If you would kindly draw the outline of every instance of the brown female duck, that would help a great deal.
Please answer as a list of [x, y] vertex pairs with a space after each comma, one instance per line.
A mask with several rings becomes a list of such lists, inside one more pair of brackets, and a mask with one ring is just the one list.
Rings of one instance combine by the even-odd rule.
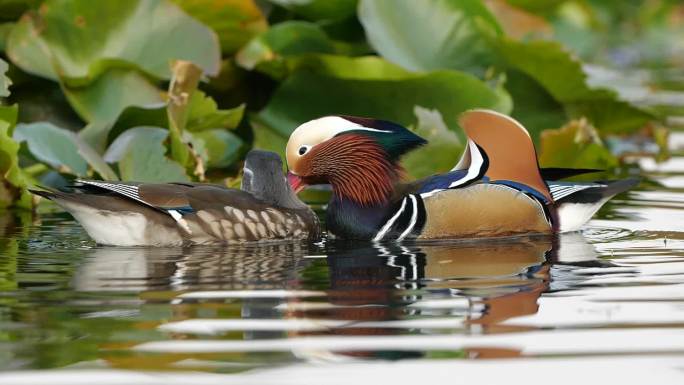
[[80, 180], [68, 191], [31, 191], [53, 201], [72, 214], [98, 244], [129, 246], [145, 245], [152, 246], [168, 246], [188, 244], [208, 244], [276, 240], [310, 239], [319, 237], [319, 222], [314, 212], [298, 199], [288, 184], [282, 172], [282, 161], [276, 153], [253, 150], [247, 155], [241, 190], [229, 189], [219, 185], [188, 183], [145, 183]]

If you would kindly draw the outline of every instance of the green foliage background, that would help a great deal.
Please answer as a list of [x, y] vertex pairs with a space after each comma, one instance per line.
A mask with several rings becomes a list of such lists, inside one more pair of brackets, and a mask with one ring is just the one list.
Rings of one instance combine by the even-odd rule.
[[406, 158], [407, 169], [414, 178], [450, 168], [459, 156], [464, 139], [456, 118], [469, 108], [489, 108], [514, 116], [528, 128], [541, 151], [540, 161], [546, 166], [615, 167], [619, 161], [604, 144], [607, 136], [643, 135], [662, 139], [661, 114], [656, 110], [624, 101], [609, 83], [599, 87], [588, 75], [582, 60], [622, 67], [683, 64], [681, 36], [684, 31], [684, 7], [676, 1], [636, 0], [609, 2], [594, 0], [207, 0], [0, 0], [0, 208], [14, 205], [29, 208], [33, 204], [25, 188], [34, 184], [61, 186], [74, 177], [149, 181], [196, 180], [229, 182], [238, 173], [241, 158], [251, 146], [282, 152], [289, 133], [302, 122], [327, 114], [365, 115], [409, 125], [432, 143]]

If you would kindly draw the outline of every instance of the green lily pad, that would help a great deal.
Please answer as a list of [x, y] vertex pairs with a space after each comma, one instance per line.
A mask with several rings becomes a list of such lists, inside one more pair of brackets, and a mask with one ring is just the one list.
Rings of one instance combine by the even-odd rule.
[[509, 70], [506, 74], [506, 82], [505, 87], [509, 92], [514, 102], [513, 108], [511, 116], [523, 124], [523, 125], [530, 133], [535, 143], [539, 142], [540, 133], [547, 129], [553, 129], [561, 126], [567, 122], [567, 115], [564, 106], [553, 97], [542, 85], [526, 74], [516, 70]]
[[166, 156], [166, 148], [163, 144], [169, 134], [167, 130], [157, 127], [142, 126], [129, 129], [117, 138], [110, 146], [104, 156], [105, 161], [109, 163], [117, 163], [121, 180], [145, 182], [158, 182], [189, 181], [189, 177], [186, 175], [184, 167]]
[[406, 77], [402, 79], [345, 79], [301, 71], [288, 78], [273, 95], [269, 104], [259, 114], [260, 121], [286, 138], [299, 124], [321, 116], [343, 114], [373, 117], [393, 121], [405, 125], [414, 124], [413, 106], [419, 105], [440, 111], [449, 129], [456, 130], [458, 114], [470, 108], [496, 108], [499, 103], [499, 96], [482, 82], [470, 75], [454, 71], [438, 71], [427, 74], [420, 74]]
[[603, 169], [609, 169], [618, 166], [618, 160], [604, 145], [594, 127], [583, 119], [572, 121], [562, 128], [551, 130], [545, 130], [541, 135], [541, 148], [539, 162], [542, 167], [557, 167]]
[[19, 142], [26, 141], [30, 152], [37, 160], [48, 164], [52, 167], [61, 172], [73, 174], [79, 176], [85, 176], [88, 168], [87, 162], [78, 153], [78, 148], [74, 141], [75, 135], [73, 132], [67, 131], [46, 122], [22, 124], [17, 125], [13, 138]]
[[172, 0], [186, 12], [215, 31], [218, 35], [223, 55], [233, 54], [253, 37], [267, 30], [268, 24], [264, 16], [253, 0]]
[[[166, 103], [159, 103], [155, 105], [143, 106], [132, 106], [125, 108], [117, 118], [115, 123], [110, 127], [105, 127], [108, 133], [106, 141], [107, 145], [111, 144], [117, 137], [130, 128], [138, 126], [168, 127], [168, 118], [166, 110]], [[81, 133], [81, 135], [86, 135], [87, 127]]]
[[49, 165], [58, 171], [86, 177], [89, 165], [105, 179], [118, 179], [116, 174], [104, 161], [101, 156], [73, 132], [62, 129], [48, 122], [38, 122], [40, 123], [18, 124], [14, 133], [14, 139], [19, 142], [26, 141], [29, 151], [34, 158]]
[[356, 7], [358, 0], [268, 0], [271, 2], [289, 10], [309, 20], [337, 20], [347, 18], [354, 15], [356, 11]]
[[[539, 84], [554, 100], [563, 105], [567, 115], [574, 118], [587, 117], [601, 133], [625, 133], [632, 132], [642, 127], [648, 122], [656, 118], [652, 113], [620, 100], [614, 92], [608, 90], [590, 88], [587, 84], [587, 78], [579, 61], [573, 57], [558, 43], [547, 41], [519, 42], [508, 39], [501, 39], [499, 46], [499, 53], [507, 68], [516, 70], [522, 73]], [[536, 110], [543, 113], [548, 104], [540, 104]], [[515, 98], [516, 103], [519, 99], [523, 104], [530, 101], [526, 98]], [[527, 109], [533, 107], [528, 102]], [[538, 97], [543, 98], [543, 94]]]
[[[201, 91], [195, 90], [190, 99], [186, 130], [192, 132], [197, 132], [212, 129], [236, 129], [243, 117], [245, 109], [245, 104], [229, 109], [219, 109], [215, 101]], [[121, 134], [129, 128], [141, 125], [159, 127], [168, 127], [168, 117], [166, 111], [166, 102], [145, 106], [129, 106], [121, 113], [108, 131], [107, 143], [111, 143]]]
[[413, 151], [405, 156], [402, 161], [402, 164], [409, 174], [415, 179], [420, 178], [439, 173], [448, 171], [456, 165], [464, 148], [464, 143], [456, 133], [448, 128], [440, 112], [436, 110], [427, 109], [420, 106], [415, 106], [414, 110], [417, 120], [417, 124], [413, 130], [418, 135], [427, 140], [427, 144]]
[[370, 43], [383, 57], [410, 70], [458, 69], [480, 74], [496, 59], [492, 44], [503, 32], [495, 18], [479, 0], [361, 0], [359, 4], [359, 17]]
[[10, 92], [9, 91], [9, 87], [12, 83], [10, 79], [5, 75], [9, 67], [7, 63], [0, 58], [0, 97], [5, 97], [9, 96]]
[[245, 144], [238, 136], [228, 131], [221, 129], [214, 129], [191, 133], [195, 141], [201, 141], [204, 150], [207, 156], [206, 164], [208, 168], [223, 168], [228, 167], [238, 160], [242, 149]]
[[119, 69], [113, 69], [104, 73], [94, 82], [88, 86], [76, 87], [63, 86], [64, 93], [74, 110], [86, 121], [95, 125], [82, 135], [85, 140], [98, 149], [102, 149], [105, 143], [110, 125], [128, 106], [151, 106], [158, 105], [163, 102], [161, 91], [145, 77], [135, 71]]
[[129, 0], [106, 1], [76, 0], [47, 0], [37, 12], [30, 12], [24, 15], [10, 34], [7, 46], [8, 55], [15, 64], [27, 72], [63, 82], [71, 86], [83, 85], [94, 81], [100, 74], [113, 67], [136, 68], [158, 79], [170, 79], [169, 62], [173, 60], [185, 60], [193, 62], [210, 75], [218, 74], [220, 63], [220, 51], [217, 36], [212, 30], [189, 16], [174, 4], [164, 0], [149, 0], [145, 1]]
[[399, 66], [376, 56], [351, 57], [335, 55], [317, 54], [308, 54], [287, 59], [287, 63], [289, 72], [304, 71], [317, 73], [338, 78], [366, 80], [380, 79], [387, 80], [399, 80], [415, 76], [415, 74], [406, 70]]
[[320, 26], [310, 22], [298, 21], [287, 21], [274, 26], [266, 32], [256, 37], [246, 44], [236, 55], [236, 62], [242, 67], [249, 70], [256, 69], [278, 79], [285, 78], [287, 68], [286, 61], [288, 57], [310, 53], [346, 53], [349, 49], [341, 43], [337, 43], [330, 39]]

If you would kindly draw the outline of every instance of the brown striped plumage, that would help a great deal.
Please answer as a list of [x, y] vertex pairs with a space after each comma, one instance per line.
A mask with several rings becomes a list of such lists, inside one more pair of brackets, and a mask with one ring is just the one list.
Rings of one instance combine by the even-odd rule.
[[367, 136], [356, 134], [349, 134], [333, 138], [315, 147], [301, 159], [295, 172], [306, 175], [303, 179], [308, 184], [314, 184], [328, 181], [338, 195], [352, 200], [362, 205], [369, 205], [386, 202], [392, 193], [395, 184], [403, 173], [401, 167], [391, 161], [381, 146]]

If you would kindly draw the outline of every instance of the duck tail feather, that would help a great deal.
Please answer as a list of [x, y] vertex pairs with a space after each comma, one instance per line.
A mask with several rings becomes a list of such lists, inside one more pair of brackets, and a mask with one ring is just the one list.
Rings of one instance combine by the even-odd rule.
[[602, 185], [599, 186], [588, 188], [562, 198], [557, 201], [558, 204], [565, 203], [594, 203], [608, 199], [620, 193], [627, 191], [631, 189], [640, 183], [640, 178], [627, 178], [629, 179], [610, 181], [598, 181], [596, 182]]

